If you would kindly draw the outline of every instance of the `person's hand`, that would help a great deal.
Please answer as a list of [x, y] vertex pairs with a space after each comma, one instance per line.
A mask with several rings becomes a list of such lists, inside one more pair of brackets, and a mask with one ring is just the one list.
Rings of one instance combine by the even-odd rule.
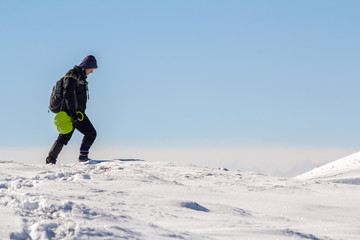
[[71, 113], [71, 121], [74, 123], [76, 123], [83, 120], [84, 116], [82, 112], [79, 111], [75, 113]]
[[77, 113], [76, 112], [72, 112], [70, 114], [71, 120], [74, 124], [75, 123], [78, 121]]

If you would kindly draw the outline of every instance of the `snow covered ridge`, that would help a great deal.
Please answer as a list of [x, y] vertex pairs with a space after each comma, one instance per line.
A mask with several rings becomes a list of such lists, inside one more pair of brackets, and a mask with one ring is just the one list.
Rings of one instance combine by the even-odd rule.
[[353, 154], [322, 166], [300, 175], [296, 177], [296, 179], [311, 180], [323, 180], [330, 181], [338, 183], [342, 183], [360, 185], [360, 152]]
[[253, 172], [229, 171], [222, 169], [204, 168], [168, 162], [148, 162], [135, 160], [112, 160], [94, 161], [84, 164], [32, 165], [0, 160], [0, 239], [138, 239], [142, 240], [183, 239], [193, 240], [260, 239], [309, 239], [313, 240], [344, 239], [358, 239], [358, 222], [360, 197], [358, 193], [360, 186], [316, 181], [306, 181], [273, 177]]

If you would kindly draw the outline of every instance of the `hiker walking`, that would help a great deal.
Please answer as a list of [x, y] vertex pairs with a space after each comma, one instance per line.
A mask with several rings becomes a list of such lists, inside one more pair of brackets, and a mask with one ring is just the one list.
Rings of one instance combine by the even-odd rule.
[[58, 156], [64, 145], [67, 145], [73, 134], [75, 129], [76, 129], [84, 135], [80, 149], [79, 162], [85, 162], [89, 160], [88, 156], [89, 150], [95, 139], [97, 134], [95, 129], [85, 113], [88, 96], [88, 83], [86, 80], [88, 75], [92, 73], [97, 67], [97, 62], [94, 56], [90, 55], [85, 57], [81, 63], [68, 71], [62, 79], [62, 98], [59, 111], [64, 111], [70, 116], [74, 128], [70, 133], [64, 134], [60, 134], [52, 146], [46, 159], [46, 164], [55, 164]]

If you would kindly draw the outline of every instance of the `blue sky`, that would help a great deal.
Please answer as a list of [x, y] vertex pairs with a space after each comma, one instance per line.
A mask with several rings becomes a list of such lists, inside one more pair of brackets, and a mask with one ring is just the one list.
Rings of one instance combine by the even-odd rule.
[[[90, 97], [87, 113], [98, 131], [97, 145], [164, 147], [244, 147], [271, 146], [325, 148], [356, 148], [360, 142], [359, 80], [360, 32], [359, 1], [311, 0], [298, 1], [276, 0], [228, 0], [224, 1], [214, 0], [97, 1], [23, 1], [0, 1], [0, 49], [1, 87], [0, 104], [2, 113], [0, 146], [5, 147], [49, 147], [57, 135], [52, 122], [53, 114], [46, 111], [53, 84], [68, 70], [89, 54], [97, 56], [99, 68], [89, 77]], [[73, 140], [76, 146], [79, 141]]]

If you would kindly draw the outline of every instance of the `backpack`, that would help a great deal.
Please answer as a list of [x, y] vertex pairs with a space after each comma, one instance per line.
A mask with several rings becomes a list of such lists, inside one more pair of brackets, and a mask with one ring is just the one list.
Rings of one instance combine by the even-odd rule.
[[67, 77], [76, 79], [78, 82], [78, 78], [71, 76], [66, 75], [56, 82], [55, 86], [53, 88], [50, 99], [49, 108], [53, 113], [59, 113], [61, 109], [62, 104], [64, 100], [63, 97], [63, 89], [64, 91], [63, 85], [64, 79]]

